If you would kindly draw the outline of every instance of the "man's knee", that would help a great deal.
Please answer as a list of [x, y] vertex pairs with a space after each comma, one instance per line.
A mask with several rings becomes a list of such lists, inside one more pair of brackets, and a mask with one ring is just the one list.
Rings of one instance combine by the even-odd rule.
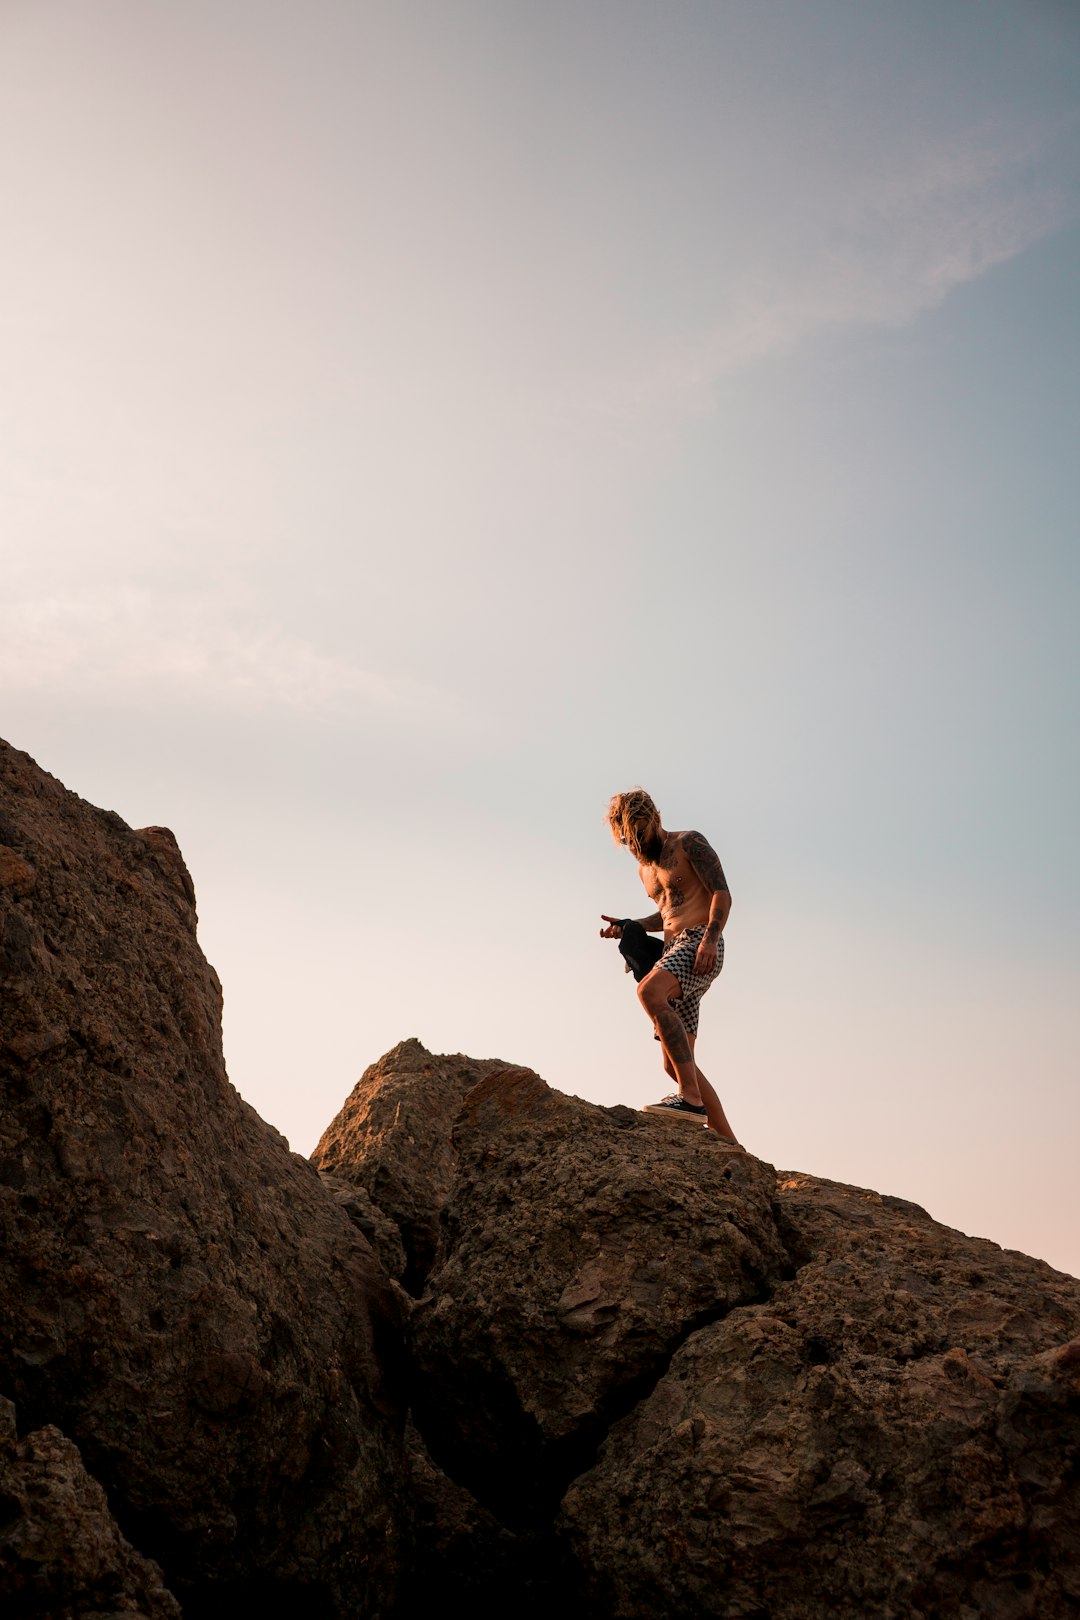
[[666, 1004], [666, 999], [658, 993], [656, 987], [650, 984], [648, 979], [640, 982], [637, 987], [638, 998], [644, 1008], [652, 1017]]
[[[677, 997], [679, 987], [671, 975], [654, 973], [649, 975], [639, 983], [637, 993], [644, 1008], [654, 1018], [670, 1005], [671, 1001]], [[675, 996], [671, 990], [674, 984]]]

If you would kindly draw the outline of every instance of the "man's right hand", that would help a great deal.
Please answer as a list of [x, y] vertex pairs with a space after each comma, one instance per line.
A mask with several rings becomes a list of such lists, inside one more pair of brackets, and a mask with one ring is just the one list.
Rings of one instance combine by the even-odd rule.
[[600, 937], [608, 939], [622, 939], [622, 919], [601, 914], [602, 921], [610, 925], [600, 931]]

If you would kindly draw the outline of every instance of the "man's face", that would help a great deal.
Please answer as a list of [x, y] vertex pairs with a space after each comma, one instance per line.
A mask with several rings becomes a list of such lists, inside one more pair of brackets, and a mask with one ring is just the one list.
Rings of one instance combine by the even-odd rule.
[[644, 861], [654, 862], [658, 859], [663, 847], [663, 841], [660, 835], [660, 817], [655, 812], [634, 822], [634, 831]]

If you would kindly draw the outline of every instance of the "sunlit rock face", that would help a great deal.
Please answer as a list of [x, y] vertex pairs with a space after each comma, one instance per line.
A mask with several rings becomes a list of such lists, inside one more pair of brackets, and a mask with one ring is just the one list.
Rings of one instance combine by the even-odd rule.
[[505, 1066], [496, 1061], [432, 1055], [414, 1038], [402, 1042], [364, 1072], [337, 1117], [325, 1131], [312, 1156], [325, 1181], [370, 1240], [389, 1273], [413, 1293], [421, 1290], [438, 1248], [442, 1216], [453, 1179], [457, 1157], [452, 1128], [465, 1096], [485, 1074]]
[[[1040, 1263], [945, 1228], [905, 1201], [774, 1169], [696, 1127], [560, 1094], [531, 1071], [492, 1059], [436, 1056], [408, 1039], [366, 1070], [308, 1164], [232, 1092], [221, 1060], [219, 983], [196, 946], [193, 885], [170, 832], [132, 829], [77, 799], [18, 751], [0, 745], [0, 1392], [16, 1404], [0, 1407], [0, 1598], [17, 1620], [91, 1613], [214, 1620], [254, 1602], [265, 1615], [405, 1618], [459, 1607], [526, 1620], [712, 1616], [733, 1620], [1075, 1620], [1080, 1608], [1080, 1284]], [[69, 1526], [70, 1556], [58, 1557], [60, 1525]]]
[[121, 1531], [141, 1554], [156, 1560], [186, 1611], [218, 1609], [243, 1589], [287, 1591], [327, 1612], [381, 1613], [396, 1590], [403, 1460], [395, 1378], [400, 1377], [400, 1317], [391, 1289], [368, 1244], [324, 1190], [316, 1172], [239, 1098], [226, 1079], [220, 1040], [221, 986], [197, 946], [193, 888], [174, 838], [161, 828], [140, 833], [76, 797], [6, 743], [0, 754], [0, 1388], [15, 1403], [21, 1434], [52, 1423], [77, 1445], [87, 1471], [105, 1489]]

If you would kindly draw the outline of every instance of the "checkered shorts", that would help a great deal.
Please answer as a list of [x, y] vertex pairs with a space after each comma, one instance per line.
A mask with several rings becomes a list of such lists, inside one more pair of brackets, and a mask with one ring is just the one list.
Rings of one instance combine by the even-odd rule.
[[679, 1016], [688, 1034], [697, 1035], [700, 999], [722, 970], [724, 956], [724, 939], [722, 934], [718, 937], [716, 964], [711, 974], [703, 976], [696, 973], [694, 967], [697, 950], [706, 930], [700, 926], [683, 930], [670, 941], [655, 966], [674, 974], [682, 991], [681, 998], [671, 1003], [673, 1009]]

